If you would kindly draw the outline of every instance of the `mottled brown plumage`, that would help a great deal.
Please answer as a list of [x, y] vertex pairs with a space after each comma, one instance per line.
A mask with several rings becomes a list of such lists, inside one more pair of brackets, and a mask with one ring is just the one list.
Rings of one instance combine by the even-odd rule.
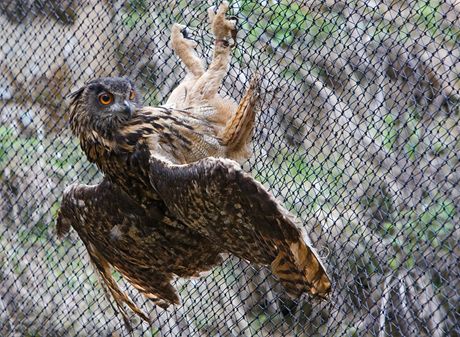
[[[269, 265], [291, 296], [297, 297], [306, 292], [323, 296], [330, 292], [330, 281], [318, 256], [296, 221], [273, 197], [263, 186], [241, 170], [238, 163], [230, 159], [242, 159], [248, 156], [258, 94], [258, 81], [254, 79], [236, 110], [222, 111], [217, 103], [221, 99], [214, 94], [205, 99], [196, 101], [196, 106], [186, 107], [170, 104], [166, 107], [139, 107], [135, 99], [135, 90], [128, 79], [105, 78], [92, 81], [73, 95], [70, 120], [72, 131], [80, 140], [81, 146], [90, 161], [96, 163], [107, 178], [97, 186], [75, 185], [66, 190], [58, 221], [58, 230], [62, 235], [72, 226], [81, 237], [100, 276], [125, 318], [124, 302], [143, 319], [147, 318], [118, 287], [110, 275], [110, 268], [115, 268], [143, 294], [164, 306], [179, 301], [170, 283], [174, 275], [185, 277], [198, 275], [220, 262], [220, 253], [230, 253], [256, 264]], [[188, 90], [200, 82], [199, 76], [178, 89], [187, 87], [186, 96], [194, 95]], [[219, 8], [216, 17], [222, 17], [227, 5]], [[217, 69], [210, 67], [202, 76]], [[110, 103], [103, 104], [110, 95]]]
[[71, 185], [65, 190], [57, 223], [57, 233], [61, 238], [72, 227], [76, 230], [86, 247], [92, 262], [102, 281], [102, 285], [113, 297], [128, 326], [127, 314], [124, 308], [123, 302], [143, 319], [148, 320], [147, 316], [121, 291], [112, 276], [112, 268], [116, 269], [138, 290], [156, 304], [164, 308], [171, 304], [178, 304], [179, 300], [176, 290], [172, 287], [171, 282], [175, 276], [184, 277], [196, 277], [222, 261], [219, 253], [221, 249], [214, 245], [210, 240], [184, 225], [167, 209], [162, 201], [152, 201], [143, 207], [133, 200], [118, 186], [105, 179], [100, 184], [92, 186], [82, 185]]
[[312, 247], [307, 235], [300, 230], [298, 222], [289, 213], [263, 186], [242, 170], [236, 162], [222, 158], [207, 158], [189, 165], [178, 165], [150, 156], [150, 182], [167, 207], [175, 216], [189, 227], [214, 242], [219, 242], [222, 252], [229, 252], [252, 263], [271, 266], [274, 273], [280, 280], [290, 295], [297, 298], [304, 292], [321, 295], [327, 294], [330, 289], [330, 281], [316, 252]]

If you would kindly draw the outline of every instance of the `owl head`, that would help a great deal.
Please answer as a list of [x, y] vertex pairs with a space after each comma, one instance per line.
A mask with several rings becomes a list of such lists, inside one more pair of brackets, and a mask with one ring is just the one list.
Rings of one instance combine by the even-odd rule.
[[132, 82], [128, 78], [107, 77], [105, 78], [99, 78], [86, 83], [86, 85], [68, 96], [72, 99], [70, 106], [70, 126], [74, 134], [78, 136], [83, 132], [88, 132], [95, 131], [102, 136], [110, 138], [114, 131], [128, 121], [132, 116], [135, 110], [140, 107], [138, 94]]

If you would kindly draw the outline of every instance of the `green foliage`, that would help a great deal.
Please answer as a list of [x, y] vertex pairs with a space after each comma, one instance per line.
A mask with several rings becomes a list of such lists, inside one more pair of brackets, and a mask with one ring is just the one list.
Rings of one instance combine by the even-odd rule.
[[385, 126], [382, 129], [382, 135], [383, 139], [382, 144], [387, 150], [392, 150], [398, 136], [397, 131], [395, 125], [396, 122], [392, 114], [387, 114], [384, 118], [384, 122]]
[[417, 3], [415, 24], [420, 26], [422, 30], [431, 32], [432, 37], [444, 39], [443, 40], [447, 43], [454, 45], [457, 44], [460, 39], [460, 27], [456, 27], [455, 25], [446, 25], [442, 23], [446, 21], [443, 19], [442, 2], [430, 0], [425, 0]]
[[392, 221], [385, 222], [382, 227], [382, 237], [390, 241], [395, 249], [398, 253], [393, 259], [389, 261], [389, 267], [396, 270], [402, 267], [410, 270], [415, 264], [418, 259], [423, 258], [422, 253], [431, 249], [438, 251], [442, 254], [450, 252], [454, 244], [450, 239], [455, 227], [455, 209], [454, 202], [438, 195], [427, 197], [423, 202], [424, 210], [413, 209], [403, 212], [392, 214]]
[[35, 153], [40, 145], [39, 140], [35, 137], [31, 137], [25, 138], [19, 137], [12, 127], [0, 126], [0, 175], [4, 169], [13, 158], [20, 158], [26, 162], [24, 163], [34, 163], [30, 161], [31, 156], [28, 154]]
[[243, 29], [247, 32], [248, 40], [251, 44], [257, 43], [264, 32], [270, 36], [270, 43], [273, 48], [287, 48], [293, 44], [299, 36], [304, 36], [306, 33], [309, 40], [314, 44], [319, 45], [337, 31], [337, 25], [333, 18], [327, 18], [312, 11], [306, 6], [301, 6], [298, 2], [282, 1], [273, 4], [270, 11], [266, 11], [266, 8], [262, 7], [259, 2], [253, 1], [242, 1], [240, 10], [247, 16], [257, 14], [261, 19], [254, 23], [244, 21], [242, 25]]
[[[42, 181], [48, 179], [55, 181], [73, 179], [69, 174], [86, 167], [90, 176], [95, 176], [97, 171], [94, 167], [90, 166], [81, 150], [76, 143], [70, 141], [64, 146], [62, 142], [46, 137], [40, 139], [35, 135], [21, 136], [12, 127], [0, 126], [0, 180], [4, 179], [3, 183], [14, 193], [18, 180], [22, 180], [24, 175], [30, 171], [37, 172], [36, 179]], [[17, 236], [24, 245], [29, 247], [39, 243], [46, 243], [50, 238], [49, 225], [43, 216], [32, 227], [26, 226], [18, 228]], [[52, 219], [56, 219], [60, 204], [60, 195], [58, 191], [55, 196], [46, 196], [51, 205], [47, 212]], [[36, 210], [34, 203], [23, 205], [19, 203], [21, 222], [28, 222]], [[13, 168], [17, 169], [9, 172], [5, 178], [6, 170]]]
[[125, 3], [124, 11], [123, 19], [124, 17], [123, 24], [130, 28], [134, 28], [137, 26], [147, 24], [151, 24], [152, 22], [151, 18], [149, 18], [148, 3], [144, 0], [130, 0]]
[[64, 146], [61, 141], [53, 144], [51, 139], [46, 138], [40, 139], [36, 135], [26, 136], [20, 136], [12, 127], [0, 126], [0, 178], [3, 171], [13, 160], [20, 161], [21, 166], [28, 166], [36, 163], [37, 159], [37, 153], [51, 152], [52, 148], [53, 156], [48, 156], [47, 163], [51, 168], [65, 172], [74, 171], [82, 165], [87, 164], [84, 154], [74, 141], [70, 141]]

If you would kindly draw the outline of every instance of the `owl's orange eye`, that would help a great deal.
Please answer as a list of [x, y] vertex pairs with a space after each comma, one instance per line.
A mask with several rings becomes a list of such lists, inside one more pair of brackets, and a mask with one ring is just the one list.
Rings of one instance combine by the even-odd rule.
[[104, 105], [109, 105], [113, 100], [113, 95], [111, 93], [105, 92], [100, 94], [99, 94], [98, 98], [100, 103]]
[[134, 100], [134, 99], [136, 96], [136, 94], [134, 90], [131, 90], [130, 93], [129, 98], [130, 100]]

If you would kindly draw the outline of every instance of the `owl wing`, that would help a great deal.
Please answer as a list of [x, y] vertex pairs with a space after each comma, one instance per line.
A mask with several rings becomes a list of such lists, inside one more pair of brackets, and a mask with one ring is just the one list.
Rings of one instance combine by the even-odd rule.
[[171, 212], [190, 228], [220, 244], [224, 250], [253, 263], [271, 265], [273, 273], [278, 277], [290, 296], [297, 297], [304, 292], [321, 295], [326, 295], [330, 290], [330, 280], [318, 255], [306, 236], [296, 225], [295, 219], [289, 214], [263, 186], [242, 170], [238, 164], [231, 160], [211, 157], [186, 165], [177, 165], [154, 156], [150, 160], [150, 181]]
[[111, 273], [114, 268], [130, 283], [145, 296], [161, 307], [179, 303], [178, 294], [171, 284], [175, 275], [186, 277], [198, 276], [222, 261], [218, 248], [206, 238], [191, 230], [179, 221], [169, 216], [168, 211], [161, 201], [153, 202], [146, 207], [142, 207], [135, 202], [120, 188], [106, 180], [97, 185], [92, 186], [82, 185], [71, 185], [65, 190], [57, 222], [57, 232], [60, 237], [73, 227], [85, 245], [97, 273], [105, 290], [111, 294], [128, 327], [129, 325], [124, 303], [145, 321], [149, 319], [118, 286]]

